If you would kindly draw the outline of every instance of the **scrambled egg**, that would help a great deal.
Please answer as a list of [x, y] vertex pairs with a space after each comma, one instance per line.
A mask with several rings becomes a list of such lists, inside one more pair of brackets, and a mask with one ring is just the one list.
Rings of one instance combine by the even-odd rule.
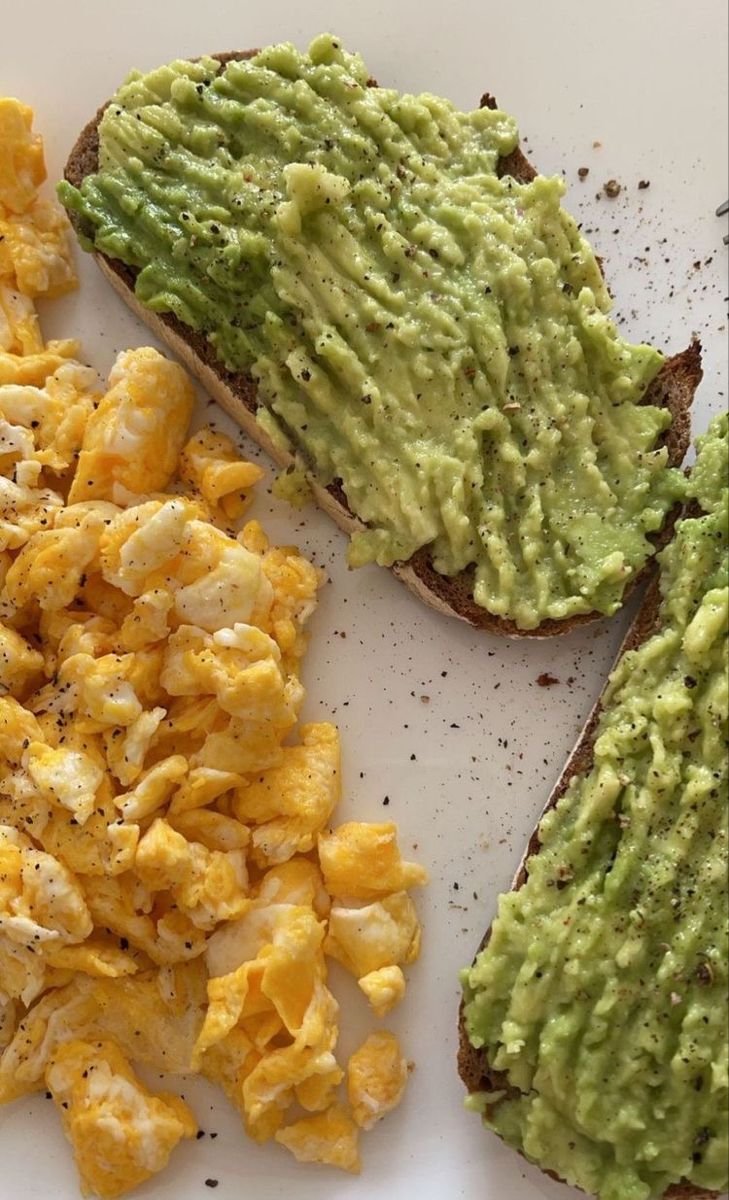
[[349, 1060], [347, 1075], [347, 1090], [353, 1118], [360, 1127], [368, 1130], [399, 1103], [404, 1093], [408, 1075], [408, 1065], [393, 1034], [386, 1031], [378, 1031], [371, 1034]]
[[258, 1143], [274, 1137], [300, 1160], [360, 1170], [359, 1135], [401, 1100], [408, 1069], [393, 1034], [373, 1033], [343, 1067], [336, 1056], [340, 1009], [328, 986], [328, 958], [336, 959], [355, 976], [375, 1015], [383, 1016], [404, 996], [404, 967], [419, 954], [420, 926], [408, 889], [427, 880], [423, 868], [402, 860], [394, 824], [329, 826], [341, 793], [339, 737], [330, 723], [297, 725], [303, 696], [298, 670], [321, 576], [293, 547], [271, 547], [258, 522], [239, 525], [262, 471], [239, 457], [230, 439], [208, 427], [188, 436], [195, 394], [183, 370], [148, 347], [121, 353], [104, 387], [72, 341], [42, 342], [34, 298], [57, 295], [75, 285], [64, 216], [36, 190], [45, 177], [42, 144], [32, 131], [30, 109], [0, 98], [0, 1103], [46, 1088], [57, 1103], [86, 1193], [118, 1196], [163, 1168], [177, 1143], [196, 1134], [196, 1119], [183, 1099], [150, 1092], [135, 1075], [132, 1062], [159, 1071], [200, 1073], [221, 1086]]
[[[33, 302], [38, 296], [57, 296], [77, 286], [71, 259], [67, 222], [58, 205], [38, 197], [38, 188], [46, 177], [42, 141], [32, 130], [32, 110], [15, 100], [0, 97], [0, 364], [6, 352], [35, 358], [68, 356], [73, 350], [73, 343], [52, 343], [44, 347]], [[38, 370], [37, 363], [30, 363], [31, 371]]]
[[61, 1110], [64, 1127], [73, 1147], [83, 1190], [107, 1197], [115, 1197], [147, 1179], [166, 1165], [171, 1151], [181, 1138], [194, 1136], [197, 1131], [196, 1122], [187, 1104], [177, 1096], [166, 1094], [152, 1095], [135, 1076], [123, 1054], [113, 1042], [90, 1043], [81, 1039], [64, 1042], [52, 1056], [46, 1074], [48, 1088]]

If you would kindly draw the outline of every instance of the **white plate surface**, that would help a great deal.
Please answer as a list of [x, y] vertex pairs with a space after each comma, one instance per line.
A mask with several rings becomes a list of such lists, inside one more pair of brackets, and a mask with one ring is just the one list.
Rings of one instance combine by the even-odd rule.
[[[459, 968], [469, 960], [603, 680], [628, 615], [561, 639], [529, 644], [491, 638], [425, 610], [389, 573], [374, 567], [351, 574], [344, 566], [345, 538], [317, 511], [300, 515], [263, 496], [256, 511], [276, 539], [296, 542], [326, 567], [331, 579], [313, 621], [306, 669], [307, 715], [338, 721], [343, 737], [345, 794], [341, 817], [398, 820], [404, 847], [429, 866], [433, 881], [419, 901], [424, 924], [424, 955], [410, 974], [408, 997], [390, 1021], [417, 1065], [403, 1106], [363, 1141], [365, 1172], [355, 1179], [321, 1168], [300, 1168], [275, 1144], [259, 1149], [247, 1140], [234, 1113], [208, 1086], [185, 1087], [204, 1129], [219, 1134], [177, 1149], [168, 1170], [137, 1192], [141, 1200], [267, 1200], [290, 1195], [302, 1200], [539, 1200], [579, 1195], [550, 1181], [481, 1131], [478, 1119], [462, 1112], [462, 1088], [454, 1067]], [[518, 118], [533, 160], [545, 172], [565, 172], [568, 205], [593, 233], [627, 333], [677, 351], [698, 331], [705, 346], [706, 375], [694, 409], [695, 431], [726, 404], [726, 225], [712, 214], [727, 192], [727, 8], [717, 0], [436, 0], [270, 0], [253, 4], [244, 0], [18, 0], [3, 4], [0, 39], [0, 94], [15, 94], [35, 107], [37, 127], [45, 137], [50, 178], [57, 179], [76, 133], [132, 67], [149, 68], [178, 56], [293, 40], [303, 49], [314, 34], [331, 29], [362, 54], [375, 77], [402, 90], [439, 92], [470, 108], [487, 88]], [[38, 1096], [0, 1111], [0, 1200], [76, 1200], [75, 1168], [51, 1103]], [[105, 285], [90, 262], [81, 260], [82, 289], [48, 308], [43, 317], [48, 335], [81, 336], [87, 360], [106, 372], [117, 349], [148, 343], [149, 335]], [[338, 975], [346, 1052], [369, 1025], [364, 1000]], [[594, 197], [610, 177], [625, 185], [617, 201]], [[547, 690], [535, 682], [544, 671], [561, 681]], [[585, 184], [576, 179], [581, 165], [591, 169]]]

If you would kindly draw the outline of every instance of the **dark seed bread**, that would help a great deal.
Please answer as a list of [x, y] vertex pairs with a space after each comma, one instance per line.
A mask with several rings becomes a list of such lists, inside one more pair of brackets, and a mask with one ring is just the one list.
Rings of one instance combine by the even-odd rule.
[[[244, 373], [230, 373], [216, 358], [214, 350], [205, 337], [186, 326], [171, 314], [156, 315], [139, 303], [134, 292], [136, 270], [96, 252], [94, 256], [104, 275], [133, 311], [168, 346], [234, 420], [282, 467], [290, 467], [294, 457], [276, 448], [254, 418], [258, 405], [255, 383]], [[451, 578], [435, 572], [426, 546], [406, 562], [396, 563], [392, 569], [411, 591], [435, 610], [458, 618], [494, 634], [516, 637], [543, 637], [557, 635], [602, 616], [595, 611], [561, 620], [546, 619], [535, 630], [520, 629], [513, 620], [496, 616], [478, 605], [473, 598], [473, 569], [468, 569]], [[647, 391], [643, 402], [669, 408], [673, 421], [662, 441], [668, 448], [670, 465], [677, 466], [682, 462], [690, 440], [689, 409], [702, 375], [700, 343], [695, 340], [686, 351], [667, 360]], [[98, 169], [98, 126], [104, 111], [102, 107], [81, 133], [65, 165], [65, 178], [76, 187]], [[349, 509], [343, 489], [335, 483], [326, 488], [310, 481], [315, 500], [347, 534], [365, 527]], [[512, 176], [520, 182], [529, 182], [537, 173], [519, 148], [499, 161], [499, 174]], [[674, 511], [653, 540], [657, 550], [670, 539], [676, 515]], [[257, 50], [223, 53], [212, 56], [222, 63], [252, 57]], [[643, 571], [627, 586], [625, 599], [652, 568], [649, 561]], [[480, 106], [494, 108], [497, 104], [489, 94], [483, 95]], [[78, 233], [84, 234], [83, 224], [73, 213], [71, 219]]]

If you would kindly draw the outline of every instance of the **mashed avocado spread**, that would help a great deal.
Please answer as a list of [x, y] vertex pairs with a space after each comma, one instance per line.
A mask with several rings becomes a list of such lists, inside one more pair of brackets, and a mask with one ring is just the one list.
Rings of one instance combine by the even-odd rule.
[[350, 509], [369, 527], [351, 540], [350, 562], [391, 564], [426, 546], [436, 569], [449, 577], [473, 565], [473, 596], [478, 605], [525, 628], [588, 611], [612, 613], [652, 550], [648, 535], [659, 528], [682, 486], [656, 442], [671, 421], [667, 411], [638, 403], [663, 362], [659, 351], [622, 340], [607, 315], [611, 303], [595, 257], [572, 218], [561, 208], [562, 181], [540, 176], [527, 185], [497, 174], [497, 163], [518, 145], [516, 123], [501, 111], [460, 112], [444, 99], [368, 86], [368, 69], [333, 36], [322, 35], [303, 56], [287, 43], [268, 48], [249, 61], [178, 61], [145, 75], [133, 73], [108, 106], [99, 128], [99, 169], [76, 190], [65, 182], [58, 191], [64, 203], [84, 219], [89, 245], [138, 269], [136, 296], [153, 311], [170, 312], [209, 339], [225, 368], [250, 372], [258, 383], [260, 424], [322, 484], [341, 481]]
[[590, 773], [574, 778], [560, 803], [541, 820], [539, 852], [529, 862], [527, 883], [501, 899], [489, 943], [463, 975], [466, 1029], [474, 1047], [485, 1048], [490, 1066], [504, 1078], [504, 1092], [471, 1098], [489, 1126], [533, 1160], [603, 1200], [648, 1200], [683, 1178], [700, 1188], [724, 1191], [728, 1181], [727, 946], [727, 625], [729, 600], [727, 418], [722, 417], [702, 440], [690, 490], [703, 515], [683, 520], [661, 559], [662, 604], [657, 632], [639, 648], [623, 655], [611, 677]]

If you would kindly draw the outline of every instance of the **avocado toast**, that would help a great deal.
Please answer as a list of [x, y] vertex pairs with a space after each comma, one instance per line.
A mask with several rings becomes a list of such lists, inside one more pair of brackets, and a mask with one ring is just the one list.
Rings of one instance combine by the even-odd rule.
[[607, 1200], [644, 1200], [661, 1195], [696, 1198], [718, 1194], [727, 1184], [727, 827], [727, 418], [722, 416], [699, 441], [699, 456], [690, 481], [691, 505], [661, 557], [661, 579], [650, 586], [609, 682], [558, 782], [508, 893], [470, 968], [463, 973], [464, 999], [460, 1012], [459, 1072], [487, 1126], [547, 1171]]
[[[688, 408], [701, 375], [699, 345], [666, 361], [648, 347], [629, 347], [607, 322], [608, 300], [596, 258], [559, 205], [560, 184], [538, 178], [519, 149], [515, 124], [486, 97], [479, 113], [461, 114], [435, 97], [403, 97], [375, 86], [358, 60], [326, 36], [313, 43], [308, 59], [283, 45], [257, 55], [227, 54], [134, 77], [82, 133], [69, 159], [62, 194], [77, 229], [122, 297], [186, 363], [221, 404], [281, 465], [304, 469], [317, 502], [353, 537], [352, 562], [386, 562], [426, 603], [492, 632], [545, 637], [617, 609], [670, 531], [681, 486], [676, 471], [688, 443]], [[380, 119], [389, 123], [381, 146], [368, 132]], [[258, 155], [243, 156], [250, 141]]]

